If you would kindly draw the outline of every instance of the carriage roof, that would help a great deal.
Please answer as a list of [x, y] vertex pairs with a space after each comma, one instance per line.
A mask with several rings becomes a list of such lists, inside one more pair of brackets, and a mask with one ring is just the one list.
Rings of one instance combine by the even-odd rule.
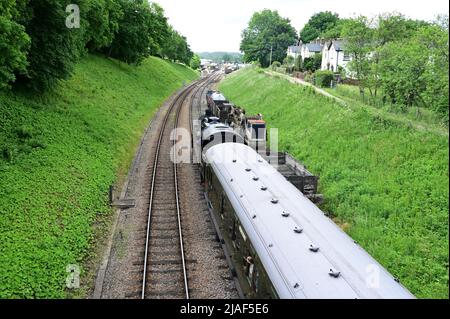
[[204, 154], [204, 158], [212, 167], [265, 268], [280, 298], [413, 298], [414, 296], [393, 278], [382, 266], [357, 244], [296, 188], [266, 161], [251, 148], [242, 144], [226, 143], [213, 146]]

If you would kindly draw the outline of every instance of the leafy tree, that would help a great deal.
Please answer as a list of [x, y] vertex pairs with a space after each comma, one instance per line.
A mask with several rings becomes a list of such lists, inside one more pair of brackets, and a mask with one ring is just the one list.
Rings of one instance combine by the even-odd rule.
[[426, 82], [424, 76], [428, 54], [426, 46], [416, 41], [400, 41], [387, 43], [381, 50], [380, 68], [380, 72], [382, 79], [382, 83], [385, 94], [390, 98], [391, 103], [398, 104], [401, 108], [414, 106], [423, 101], [420, 93], [426, 89]]
[[417, 20], [407, 19], [404, 15], [397, 13], [387, 13], [378, 15], [376, 21], [375, 38], [377, 45], [381, 46], [389, 42], [401, 40], [412, 37], [420, 28], [427, 25], [428, 23], [423, 21]]
[[164, 43], [170, 35], [169, 30], [169, 26], [167, 21], [167, 17], [165, 17], [163, 8], [156, 3], [152, 2], [150, 5], [150, 19], [148, 22], [148, 28], [150, 39], [150, 54], [157, 56], [163, 56], [162, 50]]
[[150, 55], [150, 50], [149, 46], [150, 42], [150, 30], [149, 32], [150, 22], [152, 17], [149, 4], [145, 1], [139, 0], [118, 0], [123, 14], [119, 20], [119, 28], [109, 48], [109, 55], [130, 64], [138, 64], [145, 58]]
[[305, 44], [317, 38], [322, 34], [335, 27], [339, 20], [339, 17], [337, 13], [333, 13], [329, 11], [323, 11], [325, 12], [320, 12], [313, 15], [305, 25], [300, 32], [300, 38]]
[[315, 54], [312, 56], [304, 59], [303, 63], [303, 67], [306, 71], [315, 72], [316, 70], [320, 70], [321, 66], [322, 58], [322, 54]]
[[334, 39], [341, 38], [343, 37], [342, 32], [343, 28], [345, 24], [350, 19], [338, 19], [335, 25], [322, 32], [319, 36], [320, 38], [329, 39]]
[[289, 55], [283, 60], [284, 67], [285, 66], [288, 71], [288, 72], [292, 72], [294, 69], [295, 62], [295, 58], [293, 56]]
[[314, 83], [319, 86], [322, 87], [330, 87], [332, 82], [334, 78], [334, 75], [332, 71], [326, 70], [317, 70], [314, 74]]
[[77, 61], [81, 51], [84, 47], [82, 28], [68, 28], [66, 25], [66, 19], [68, 15], [65, 8], [73, 1], [65, 0], [42, 0], [40, 1], [29, 1], [26, 5], [21, 7], [21, 19], [27, 33], [31, 39], [31, 46], [28, 55], [28, 60], [29, 64], [26, 75], [21, 75], [17, 77], [17, 83], [25, 85], [37, 91], [41, 91], [49, 88], [56, 84], [60, 79], [66, 79], [71, 75], [74, 65]]
[[303, 69], [303, 65], [302, 56], [300, 55], [298, 55], [295, 60], [294, 63], [294, 70], [297, 71], [302, 71]]
[[372, 62], [370, 55], [374, 48], [374, 37], [373, 30], [370, 26], [371, 21], [367, 18], [363, 16], [356, 17], [358, 18], [348, 20], [343, 26], [342, 33], [345, 39], [344, 49], [352, 58], [348, 65], [349, 70], [359, 82], [359, 86], [361, 95], [364, 96], [365, 88], [368, 88], [372, 96], [372, 88], [377, 82], [373, 81]]
[[189, 66], [192, 56], [193, 58], [193, 53], [190, 48], [185, 37], [181, 35], [175, 30], [171, 26], [169, 29], [169, 36], [166, 41], [162, 48], [163, 56], [173, 61], [178, 61], [183, 63]]
[[30, 42], [29, 36], [27, 35], [23, 26], [16, 22], [18, 17], [18, 13], [15, 0], [2, 0], [0, 3], [0, 65], [0, 89], [7, 87], [12, 82], [16, 79], [15, 72], [26, 72], [27, 61], [26, 57]]
[[421, 28], [417, 35], [418, 41], [425, 44], [428, 50], [429, 56], [426, 65], [426, 69], [424, 74], [424, 78], [427, 84], [425, 91], [423, 93], [423, 97], [425, 104], [442, 115], [447, 119], [448, 126], [449, 106], [449, 39], [448, 16], [438, 16], [438, 20], [432, 25]]
[[195, 54], [194, 54], [191, 59], [190, 63], [190, 67], [195, 70], [200, 69], [201, 63], [200, 59], [201, 60], [199, 55]]
[[83, 17], [87, 22], [85, 26], [85, 38], [86, 46], [90, 52], [99, 51], [110, 46], [115, 36], [119, 29], [119, 22], [122, 18], [123, 14], [119, 0], [89, 0], [84, 11], [82, 10]]
[[242, 38], [240, 48], [244, 55], [245, 62], [259, 61], [263, 67], [268, 67], [271, 61], [282, 61], [286, 55], [287, 47], [296, 41], [296, 34], [295, 29], [290, 25], [290, 19], [282, 18], [277, 11], [272, 11], [267, 9], [260, 12], [254, 13], [247, 27], [242, 33]]

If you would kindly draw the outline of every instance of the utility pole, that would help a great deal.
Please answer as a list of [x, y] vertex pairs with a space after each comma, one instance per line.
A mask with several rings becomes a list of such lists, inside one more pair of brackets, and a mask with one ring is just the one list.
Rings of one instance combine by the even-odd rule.
[[273, 45], [271, 45], [270, 57], [270, 61], [269, 68], [272, 64], [272, 59]]

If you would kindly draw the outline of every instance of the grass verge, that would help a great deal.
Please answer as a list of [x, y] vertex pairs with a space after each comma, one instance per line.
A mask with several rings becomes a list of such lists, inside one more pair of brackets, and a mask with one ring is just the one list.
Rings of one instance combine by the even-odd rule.
[[[107, 218], [112, 211], [108, 204], [108, 187], [126, 174], [144, 129], [155, 112], [165, 99], [185, 83], [197, 78], [197, 74], [189, 68], [151, 57], [138, 67], [131, 66], [98, 56], [88, 55], [77, 65], [74, 74], [70, 80], [62, 82], [56, 90], [41, 96], [36, 96], [25, 93], [0, 92], [0, 298], [62, 298], [69, 295], [66, 288], [67, 266], [71, 264], [80, 265], [83, 277], [83, 262], [91, 257], [96, 223], [107, 225]], [[83, 297], [83, 293], [77, 293], [76, 297]]]

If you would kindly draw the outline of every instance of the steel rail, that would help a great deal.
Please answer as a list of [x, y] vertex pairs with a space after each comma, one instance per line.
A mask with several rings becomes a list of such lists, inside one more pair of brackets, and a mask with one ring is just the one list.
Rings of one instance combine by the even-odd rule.
[[[157, 143], [153, 164], [152, 177], [150, 193], [150, 199], [147, 220], [146, 236], [144, 256], [144, 264], [142, 286], [141, 299], [145, 298], [147, 275], [149, 246], [150, 236], [151, 221], [155, 184], [156, 174], [161, 146], [164, 135], [164, 132], [169, 118], [176, 104], [181, 106], [177, 109], [177, 114], [181, 108], [182, 103], [191, 91], [198, 83], [202, 83], [204, 79], [193, 83], [186, 87], [183, 91], [179, 93], [171, 104], [164, 117]], [[181, 244], [183, 272], [184, 276], [186, 295], [188, 299], [187, 274], [185, 264], [182, 242], [180, 242]], [[180, 216], [179, 207], [179, 203], [178, 188], [176, 183], [175, 188], [178, 216]], [[181, 231], [181, 223], [177, 226]], [[175, 181], [176, 179], [176, 170], [175, 172]]]

